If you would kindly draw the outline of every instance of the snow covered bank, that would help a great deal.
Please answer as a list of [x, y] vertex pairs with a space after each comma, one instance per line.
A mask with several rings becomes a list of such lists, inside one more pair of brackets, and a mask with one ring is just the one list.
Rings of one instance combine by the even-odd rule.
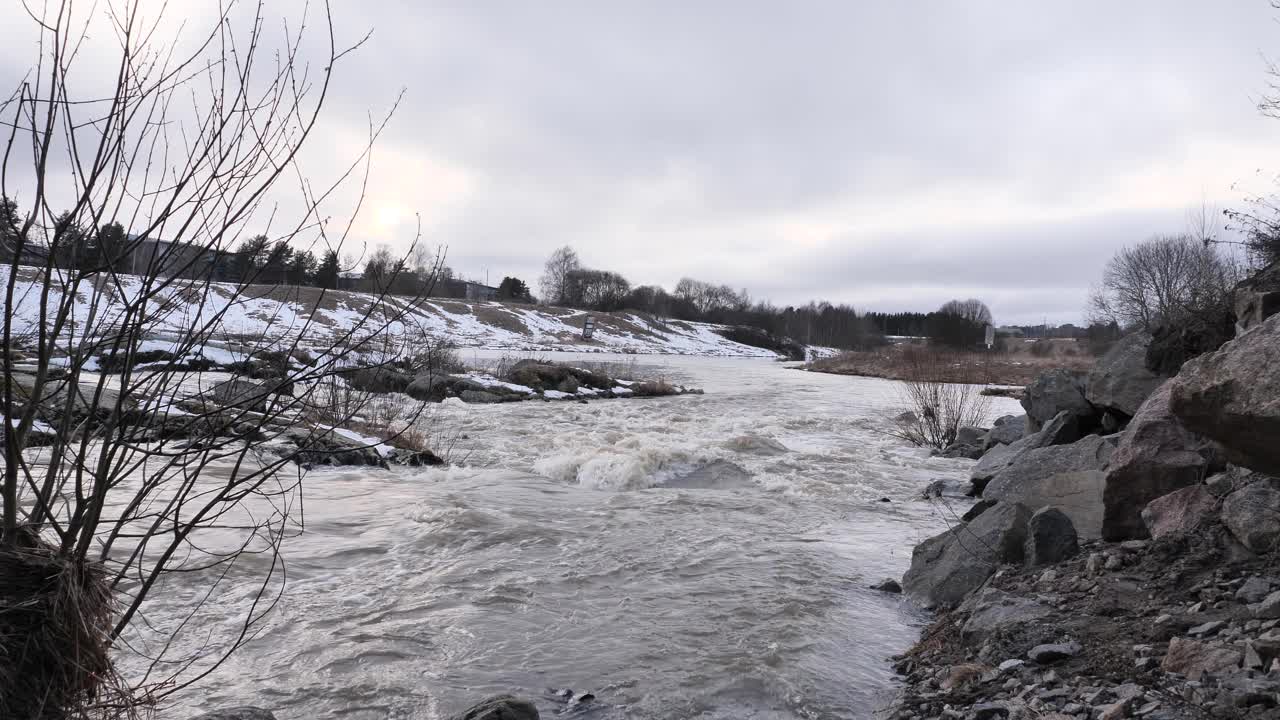
[[[692, 355], [731, 357], [776, 357], [775, 352], [731, 341], [716, 332], [725, 326], [663, 319], [635, 312], [599, 313], [562, 308], [491, 302], [471, 302], [437, 299], [411, 304], [409, 298], [391, 298], [386, 302], [395, 310], [407, 310], [407, 315], [390, 328], [392, 333], [425, 333], [450, 341], [462, 348], [506, 349], [523, 352], [560, 351]], [[300, 334], [320, 340], [358, 324], [375, 305], [375, 297], [364, 293], [289, 286], [253, 286], [238, 294], [233, 284], [202, 284], [180, 279], [149, 304], [152, 332], [177, 334], [220, 316], [220, 334], [230, 341], [249, 338], [290, 339]], [[140, 292], [141, 277], [120, 276], [120, 283], [110, 287], [111, 303], [91, 313], [89, 287], [82, 285], [70, 323], [80, 334], [88, 324], [95, 329], [111, 327], [126, 302]], [[21, 268], [14, 298], [26, 330], [34, 330], [39, 322], [40, 287], [36, 269]], [[582, 328], [588, 314], [596, 319], [592, 341], [582, 341]], [[0, 269], [0, 278], [7, 280], [8, 269]]]

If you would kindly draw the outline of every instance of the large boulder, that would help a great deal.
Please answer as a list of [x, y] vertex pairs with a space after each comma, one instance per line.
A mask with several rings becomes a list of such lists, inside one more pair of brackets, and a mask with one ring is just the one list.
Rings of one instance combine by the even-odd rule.
[[981, 495], [987, 484], [1001, 472], [1019, 461], [1028, 452], [1043, 447], [1073, 443], [1080, 438], [1079, 418], [1070, 411], [1063, 411], [1053, 418], [1036, 432], [1007, 445], [997, 445], [984, 454], [971, 472], [974, 496]]
[[1065, 410], [1082, 417], [1092, 417], [1096, 411], [1086, 398], [1085, 387], [1085, 375], [1065, 369], [1053, 369], [1042, 374], [1026, 387], [1021, 403], [1027, 414], [1030, 430], [1038, 430], [1047, 422]]
[[1280, 315], [1273, 315], [1260, 325], [1223, 346], [1216, 352], [1191, 360], [1171, 383], [1171, 409], [1189, 428], [1221, 443], [1232, 462], [1273, 475], [1280, 475], [1280, 405]]
[[1053, 507], [1044, 507], [1033, 514], [1028, 522], [1027, 537], [1024, 550], [1025, 562], [1031, 566], [1055, 564], [1075, 556], [1079, 551], [1078, 536], [1071, 519], [1060, 509]]
[[927, 607], [955, 607], [971, 592], [982, 585], [1002, 563], [1022, 563], [1027, 523], [1031, 514], [1025, 506], [1011, 503], [1000, 503], [984, 512], [973, 520], [922, 542], [914, 548], [911, 565], [902, 582], [905, 592]]
[[485, 700], [458, 715], [454, 716], [453, 720], [539, 720], [539, 714], [537, 708], [531, 702], [508, 695], [500, 695]]
[[1241, 334], [1260, 325], [1268, 318], [1280, 312], [1280, 260], [1277, 260], [1250, 278], [1240, 283], [1236, 288], [1235, 297], [1236, 333]]
[[1257, 553], [1268, 552], [1280, 546], [1280, 491], [1264, 483], [1255, 483], [1230, 494], [1223, 503], [1222, 518], [1224, 523], [1232, 533], [1244, 546]]
[[1030, 450], [1018, 457], [992, 479], [982, 493], [983, 499], [1019, 503], [1032, 507], [1055, 506], [1068, 516], [1081, 537], [1096, 540], [1102, 535], [1104, 470], [1116, 447], [1116, 436], [1089, 436], [1069, 445], [1049, 446]]
[[1195, 529], [1216, 506], [1217, 499], [1203, 484], [1197, 484], [1173, 492], [1151, 501], [1142, 511], [1141, 516], [1150, 538], [1156, 539], [1173, 534], [1189, 532]]
[[994, 446], [1011, 444], [1023, 438], [1026, 433], [1026, 427], [1027, 419], [1025, 415], [1006, 415], [995, 420], [992, 426], [983, 439], [983, 451], [988, 450]]
[[1201, 483], [1210, 472], [1221, 467], [1221, 453], [1215, 444], [1187, 429], [1172, 411], [1170, 405], [1172, 382], [1166, 382], [1151, 395], [1131, 421], [1110, 461], [1105, 480], [1103, 538], [1110, 540], [1121, 540], [1147, 537], [1147, 528], [1141, 517], [1142, 510], [1152, 501], [1179, 489]]
[[1139, 332], [1128, 335], [1115, 344], [1096, 364], [1088, 376], [1086, 398], [1094, 406], [1120, 412], [1127, 417], [1135, 415], [1145, 400], [1165, 380], [1146, 368], [1147, 348], [1151, 340], [1150, 334]]

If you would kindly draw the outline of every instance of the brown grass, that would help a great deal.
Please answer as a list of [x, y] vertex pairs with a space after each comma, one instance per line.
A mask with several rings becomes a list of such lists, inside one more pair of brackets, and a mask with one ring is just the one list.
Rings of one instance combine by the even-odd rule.
[[[1040, 358], [1030, 352], [1031, 343], [1011, 340], [1009, 352], [970, 352], [928, 349], [930, 353], [937, 353], [938, 361], [929, 364], [930, 371], [936, 375], [926, 379], [939, 382], [1008, 385], [1026, 385], [1041, 373], [1054, 368], [1066, 368], [1074, 370], [1089, 370], [1095, 359], [1073, 340], [1054, 340], [1054, 352]], [[902, 380], [914, 379], [912, 354], [927, 350], [924, 346], [906, 343], [882, 347], [873, 351], [849, 352], [830, 358], [814, 361], [805, 367], [811, 371]]]

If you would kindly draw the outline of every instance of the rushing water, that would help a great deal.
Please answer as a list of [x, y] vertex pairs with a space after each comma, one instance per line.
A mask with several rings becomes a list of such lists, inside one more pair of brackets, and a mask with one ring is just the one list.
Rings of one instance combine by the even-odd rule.
[[[562, 712], [594, 718], [866, 718], [893, 683], [885, 658], [912, 643], [923, 617], [898, 597], [867, 590], [868, 584], [903, 572], [913, 544], [943, 527], [942, 510], [915, 498], [931, 478], [964, 476], [969, 462], [934, 458], [883, 434], [886, 418], [902, 408], [893, 382], [805, 373], [770, 361], [649, 357], [645, 369], [705, 388], [706, 395], [659, 399], [441, 407], [434, 419], [459, 440], [453, 455], [466, 457], [467, 466], [441, 471], [350, 469], [312, 473], [306, 488], [306, 533], [287, 544], [288, 591], [265, 631], [204, 682], [184, 694], [167, 716], [247, 703], [272, 708], [282, 720], [445, 717], [488, 695], [507, 692], [535, 698], [547, 718]], [[593, 692], [597, 701], [570, 711], [545, 692], [551, 687]], [[995, 399], [993, 414], [1015, 410], [1010, 401]], [[166, 597], [158, 597], [152, 613], [165, 614]]]

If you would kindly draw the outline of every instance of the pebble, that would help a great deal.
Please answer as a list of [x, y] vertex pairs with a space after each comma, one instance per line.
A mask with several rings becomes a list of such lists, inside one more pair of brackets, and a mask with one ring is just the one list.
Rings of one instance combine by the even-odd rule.
[[1223, 621], [1212, 621], [1190, 628], [1187, 633], [1193, 636], [1207, 636], [1215, 633], [1227, 624]]
[[1048, 644], [1037, 646], [1028, 653], [1028, 659], [1039, 664], [1047, 664], [1074, 657], [1080, 653], [1082, 649], [1079, 643], [1071, 642], [1059, 644]]

